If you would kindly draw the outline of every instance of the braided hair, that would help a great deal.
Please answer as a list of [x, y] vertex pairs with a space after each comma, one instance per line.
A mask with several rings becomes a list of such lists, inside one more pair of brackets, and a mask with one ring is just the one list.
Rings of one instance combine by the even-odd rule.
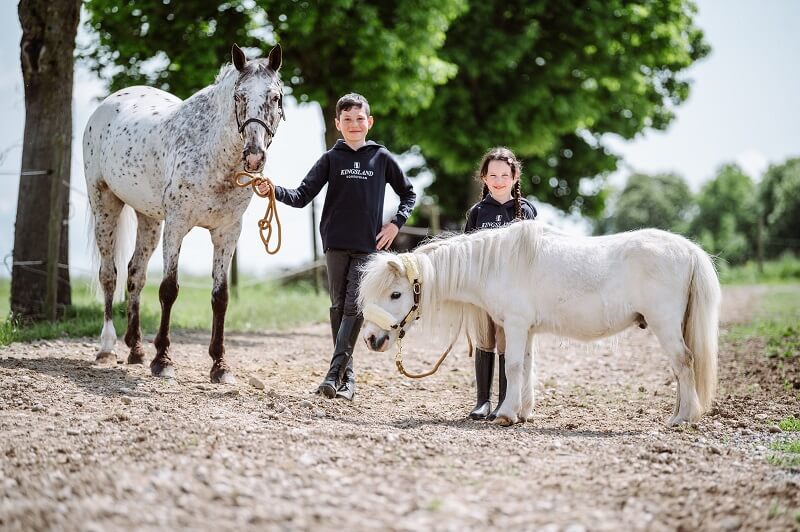
[[[474, 177], [479, 181], [483, 181], [488, 172], [488, 166], [491, 161], [501, 161], [506, 163], [511, 167], [512, 177], [516, 179], [512, 189], [512, 196], [514, 200], [515, 212], [515, 220], [522, 220], [520, 176], [522, 168], [521, 162], [519, 161], [510, 149], [500, 146], [491, 149], [485, 153], [480, 163], [477, 171]], [[486, 197], [490, 192], [488, 186], [484, 183], [479, 201]]]

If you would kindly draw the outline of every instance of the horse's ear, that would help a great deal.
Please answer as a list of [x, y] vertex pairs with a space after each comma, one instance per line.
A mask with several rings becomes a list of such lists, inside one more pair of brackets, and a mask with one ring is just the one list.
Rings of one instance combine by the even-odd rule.
[[238, 45], [234, 43], [232, 46], [231, 53], [233, 63], [235, 67], [239, 72], [243, 71], [246, 65], [247, 61], [246, 57], [244, 53]]
[[274, 46], [268, 55], [269, 66], [272, 70], [277, 71], [280, 69], [282, 62], [282, 49], [279, 43]]
[[392, 255], [388, 260], [387, 264], [390, 270], [392, 270], [400, 276], [405, 276], [404, 268], [402, 263], [396, 256]]

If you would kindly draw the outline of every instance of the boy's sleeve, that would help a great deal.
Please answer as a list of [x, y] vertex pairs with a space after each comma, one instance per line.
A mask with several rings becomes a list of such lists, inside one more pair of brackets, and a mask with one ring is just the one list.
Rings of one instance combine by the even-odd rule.
[[291, 189], [275, 185], [275, 199], [292, 207], [302, 208], [315, 198], [328, 180], [329, 162], [327, 152], [314, 164], [297, 189]]
[[411, 184], [395, 160], [387, 151], [387, 161], [386, 180], [401, 200], [396, 215], [391, 221], [399, 228], [403, 226], [410, 215], [415, 203], [416, 197]]

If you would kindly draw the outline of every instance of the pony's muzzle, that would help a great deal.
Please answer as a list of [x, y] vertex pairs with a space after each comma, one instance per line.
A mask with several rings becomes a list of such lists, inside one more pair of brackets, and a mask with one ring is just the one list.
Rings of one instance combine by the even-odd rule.
[[364, 338], [368, 348], [373, 351], [381, 352], [386, 350], [388, 343], [389, 335], [384, 333], [376, 334], [369, 334]]

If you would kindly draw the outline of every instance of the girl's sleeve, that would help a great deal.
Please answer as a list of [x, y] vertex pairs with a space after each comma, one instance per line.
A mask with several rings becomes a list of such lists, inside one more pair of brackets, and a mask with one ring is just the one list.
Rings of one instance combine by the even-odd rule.
[[524, 219], [532, 220], [536, 219], [538, 213], [536, 209], [532, 203], [525, 201], [522, 206], [523, 216]]
[[302, 208], [315, 198], [328, 180], [329, 162], [327, 153], [325, 153], [317, 161], [302, 181], [300, 185], [297, 189], [291, 189], [275, 185], [275, 198], [283, 203], [296, 208]]
[[463, 232], [467, 233], [475, 230], [477, 214], [477, 210], [478, 210], [477, 206], [473, 206], [467, 213], [467, 219], [464, 228]]

